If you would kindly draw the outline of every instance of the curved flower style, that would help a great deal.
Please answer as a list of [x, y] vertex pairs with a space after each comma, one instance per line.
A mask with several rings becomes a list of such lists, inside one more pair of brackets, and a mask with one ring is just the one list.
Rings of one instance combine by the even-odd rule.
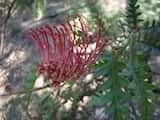
[[38, 28], [32, 29], [28, 32], [27, 31], [27, 36], [31, 38], [32, 39], [35, 46], [38, 50], [40, 54], [41, 60], [41, 64], [39, 64], [37, 68], [38, 74], [43, 74], [45, 78], [52, 81], [53, 86], [57, 87], [64, 83], [65, 81], [70, 80], [77, 80], [81, 76], [89, 72], [90, 70], [91, 64], [95, 61], [98, 56], [104, 49], [106, 44], [106, 40], [101, 41], [101, 32], [100, 23], [98, 29], [98, 33], [93, 35], [89, 35], [87, 29], [86, 25], [80, 16], [79, 18], [78, 16], [78, 22], [74, 21], [73, 22], [73, 23], [62, 24], [58, 26], [49, 25], [45, 25]]

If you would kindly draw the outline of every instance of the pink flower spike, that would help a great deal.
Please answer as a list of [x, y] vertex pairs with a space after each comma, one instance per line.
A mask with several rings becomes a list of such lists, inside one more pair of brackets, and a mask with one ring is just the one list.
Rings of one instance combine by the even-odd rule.
[[[73, 25], [69, 22], [66, 23], [68, 24], [62, 24], [58, 26], [50, 25], [49, 24], [42, 26], [38, 28], [32, 29], [27, 32], [27, 37], [28, 37], [33, 40], [33, 43], [36, 44], [39, 53], [41, 57], [41, 63], [37, 66], [37, 70], [38, 74], [42, 74], [46, 80], [50, 80], [52, 83], [54, 87], [58, 87], [65, 83], [65, 82], [69, 80], [74, 80], [72, 81], [78, 80], [81, 76], [85, 75], [89, 72], [91, 71], [91, 66], [102, 52], [105, 48], [106, 44], [106, 39], [102, 39], [101, 36], [101, 28], [100, 21], [98, 25], [98, 30], [96, 35], [90, 35], [87, 29], [87, 26], [81, 16], [78, 16], [78, 22], [73, 21]], [[76, 36], [79, 31], [82, 32], [80, 36]]]

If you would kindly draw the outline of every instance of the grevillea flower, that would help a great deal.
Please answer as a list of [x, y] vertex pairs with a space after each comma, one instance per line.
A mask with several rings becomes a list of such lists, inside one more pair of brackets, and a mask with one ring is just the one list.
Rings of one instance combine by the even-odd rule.
[[62, 24], [58, 26], [51, 25], [47, 24], [37, 28], [32, 29], [27, 32], [27, 36], [31, 38], [35, 46], [40, 54], [41, 62], [38, 66], [37, 69], [38, 74], [43, 74], [45, 78], [45, 79], [50, 80], [55, 87], [59, 86], [68, 80], [76, 80], [80, 78], [82, 76], [86, 74], [91, 70], [91, 66], [95, 61], [99, 55], [104, 49], [106, 44], [106, 39], [102, 40], [101, 37], [101, 28], [99, 23], [98, 28], [98, 32], [95, 34], [89, 35], [86, 24], [85, 23], [80, 16], [79, 18], [78, 16], [78, 21], [68, 22], [66, 23], [68, 24]]

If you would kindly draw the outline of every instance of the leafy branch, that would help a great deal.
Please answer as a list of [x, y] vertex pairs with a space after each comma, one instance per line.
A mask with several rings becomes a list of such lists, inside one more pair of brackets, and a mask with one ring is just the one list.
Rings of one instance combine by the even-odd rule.
[[[150, 120], [152, 116], [151, 114], [152, 110], [152, 93], [153, 85], [146, 82], [148, 79], [149, 81], [149, 73], [150, 69], [148, 65], [145, 65], [145, 62], [143, 58], [142, 60], [143, 56], [144, 56], [142, 51], [137, 51], [138, 42], [140, 39], [140, 34], [138, 33], [139, 27], [139, 25], [142, 20], [140, 18], [141, 12], [139, 12], [139, 5], [137, 5], [137, 0], [129, 0], [128, 5], [127, 13], [128, 23], [129, 33], [130, 31], [131, 36], [132, 37], [128, 38], [129, 42], [129, 61], [128, 65], [129, 71], [129, 76], [130, 76], [132, 81], [131, 81], [130, 85], [132, 89], [132, 91], [135, 95], [136, 100], [137, 100], [140, 112], [140, 114], [138, 117], [139, 120]], [[134, 97], [133, 98], [134, 100]]]

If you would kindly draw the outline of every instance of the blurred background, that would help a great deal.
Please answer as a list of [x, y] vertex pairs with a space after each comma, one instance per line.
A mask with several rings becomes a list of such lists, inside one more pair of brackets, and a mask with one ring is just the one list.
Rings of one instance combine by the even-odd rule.
[[[74, 19], [79, 14], [84, 17], [91, 32], [97, 31], [97, 20], [100, 18], [102, 22], [103, 31], [102, 32], [103, 36], [107, 36], [109, 41], [113, 41], [118, 40], [118, 44], [126, 39], [121, 37], [124, 32], [122, 28], [126, 26], [126, 8], [128, 4], [128, 0], [55, 0], [0, 0], [0, 120], [108, 120], [110, 119], [105, 112], [103, 104], [94, 103], [94, 100], [91, 99], [98, 87], [103, 81], [101, 77], [96, 78], [94, 74], [88, 74], [84, 79], [85, 83], [77, 83], [69, 82], [60, 90], [53, 90], [48, 88], [35, 92], [26, 92], [26, 94], [11, 94], [23, 90], [30, 90], [37, 87], [43, 87], [45, 84], [42, 76], [36, 77], [34, 69], [36, 64], [39, 62], [38, 55], [32, 46], [30, 41], [24, 38], [24, 33], [31, 28], [34, 28], [48, 23], [56, 25], [64, 22], [67, 18]], [[152, 79], [156, 81], [156, 85], [160, 86], [160, 51], [159, 53], [160, 45], [160, 0], [138, 0], [138, 4], [140, 5], [139, 10], [141, 14], [141, 19], [144, 21], [139, 25], [144, 33], [141, 42], [145, 44], [144, 48], [149, 54], [148, 63], [151, 67], [153, 73]], [[160, 109], [157, 109], [155, 119], [160, 120]]]

